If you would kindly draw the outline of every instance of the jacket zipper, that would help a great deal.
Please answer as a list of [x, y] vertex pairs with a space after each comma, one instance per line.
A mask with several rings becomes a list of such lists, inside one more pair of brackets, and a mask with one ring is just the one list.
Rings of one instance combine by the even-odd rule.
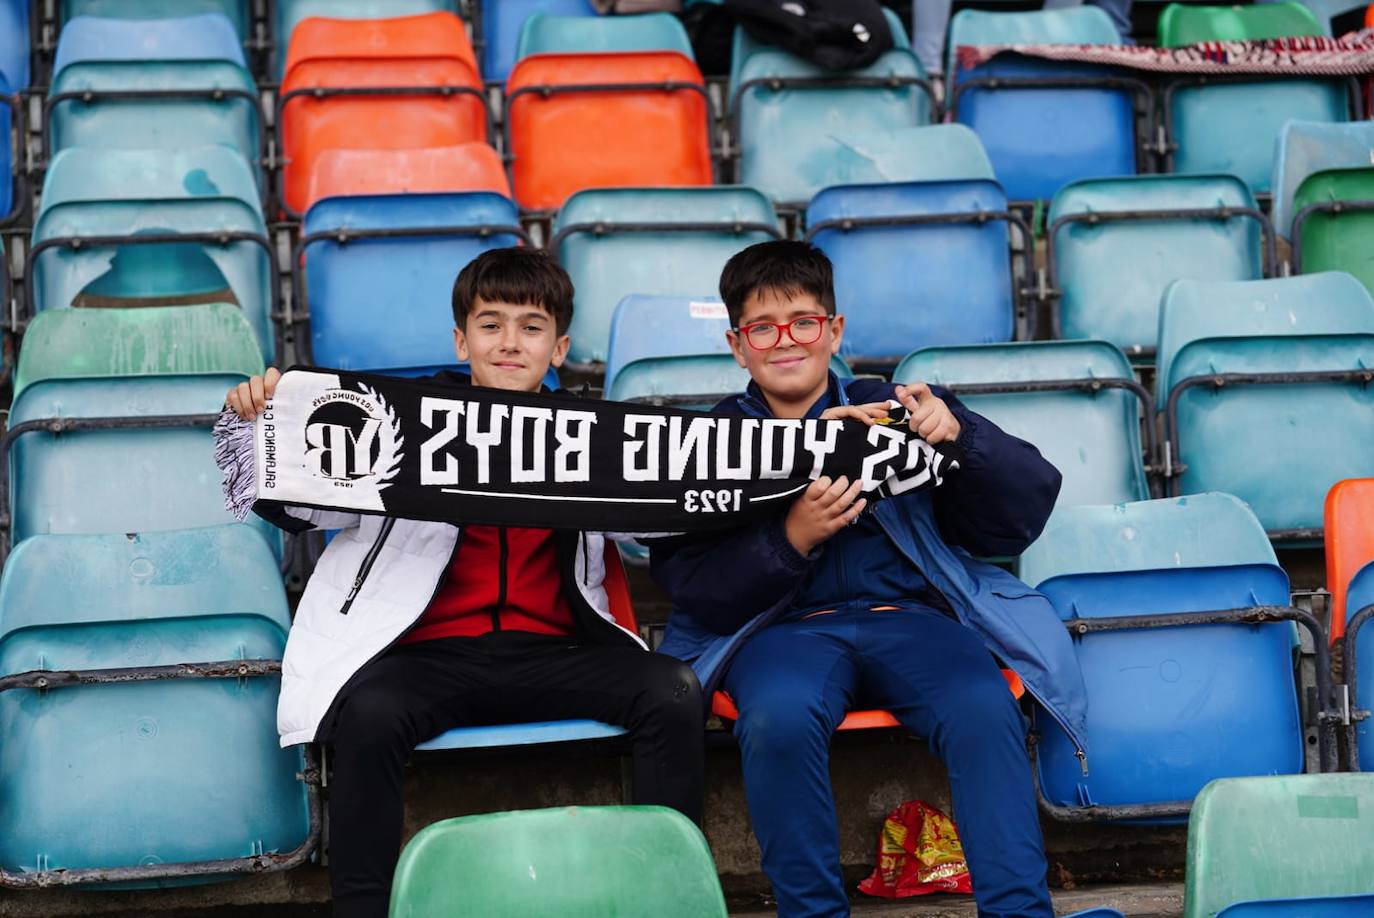
[[376, 539], [365, 556], [348, 594], [339, 611], [343, 615], [347, 615], [379, 555], [385, 541], [395, 524], [395, 518], [389, 517], [384, 521]]
[[508, 575], [509, 551], [507, 531], [506, 526], [498, 527], [499, 553], [499, 568], [498, 597], [491, 613], [492, 630], [498, 632], [502, 630], [500, 616], [506, 604], [508, 588]]

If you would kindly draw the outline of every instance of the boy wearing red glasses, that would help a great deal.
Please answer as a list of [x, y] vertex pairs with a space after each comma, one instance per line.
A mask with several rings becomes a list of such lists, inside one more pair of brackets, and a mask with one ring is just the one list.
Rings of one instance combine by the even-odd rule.
[[1044, 855], [1021, 712], [998, 668], [998, 657], [1014, 668], [1034, 697], [1081, 748], [1086, 703], [1082, 681], [1066, 631], [1048, 601], [1005, 571], [973, 558], [1016, 556], [1040, 534], [1059, 492], [1060, 474], [1030, 444], [1010, 436], [939, 388], [860, 379], [843, 384], [828, 368], [844, 337], [844, 316], [836, 315], [831, 264], [810, 244], [784, 241], [757, 244], [735, 255], [724, 268], [719, 287], [733, 327], [727, 335], [737, 361], [753, 378], [744, 394], [721, 401], [715, 411], [756, 418], [817, 418], [869, 424], [888, 415], [891, 401], [907, 407], [913, 432], [960, 453], [960, 466], [941, 487], [868, 504], [857, 481], [821, 479], [766, 523], [703, 539], [686, 536], [658, 541], [651, 552], [652, 575], [672, 596], [674, 608], [661, 650], [692, 662], [705, 691], [725, 690], [740, 711], [736, 725], [752, 822], [782, 916], [848, 915], [827, 761], [832, 734], [849, 710], [886, 708], [911, 732], [926, 737], [948, 767], [954, 807], [981, 916], [1052, 918]]

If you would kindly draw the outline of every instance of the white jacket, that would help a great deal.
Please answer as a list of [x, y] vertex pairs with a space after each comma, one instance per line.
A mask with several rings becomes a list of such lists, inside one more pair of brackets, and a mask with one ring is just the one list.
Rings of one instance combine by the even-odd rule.
[[[338, 530], [317, 564], [299, 604], [285, 649], [277, 720], [282, 747], [313, 741], [341, 690], [364, 665], [384, 652], [418, 621], [435, 594], [457, 550], [462, 527], [447, 524], [310, 509], [259, 501], [254, 511], [285, 530], [299, 533], [313, 528]], [[606, 537], [599, 533], [557, 533], [564, 589], [582, 637], [600, 643], [630, 642], [643, 648], [641, 638], [615, 623], [604, 586]]]

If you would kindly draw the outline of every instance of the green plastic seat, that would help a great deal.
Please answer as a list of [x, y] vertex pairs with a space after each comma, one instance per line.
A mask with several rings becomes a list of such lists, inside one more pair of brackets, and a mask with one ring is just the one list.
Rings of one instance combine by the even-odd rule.
[[1171, 2], [1160, 14], [1157, 29], [1158, 44], [1163, 47], [1178, 47], [1201, 42], [1220, 41], [1251, 41], [1287, 37], [1325, 35], [1325, 30], [1312, 12], [1298, 2], [1278, 2], [1249, 5], [1206, 6]]
[[780, 238], [781, 228], [771, 203], [755, 189], [737, 187], [704, 187], [700, 188], [594, 189], [574, 193], [566, 202], [554, 222], [554, 239], [550, 248], [572, 277], [576, 293], [569, 359], [578, 364], [606, 361], [612, 315], [618, 303], [629, 294], [701, 297], [714, 296], [721, 269], [733, 254], [754, 243]]
[[[190, 679], [16, 690], [0, 693], [0, 814], [8, 828], [0, 836], [0, 869], [11, 872], [155, 865], [290, 852], [308, 838], [307, 788], [296, 776], [304, 764], [301, 748], [280, 749], [274, 727], [279, 676], [238, 679]], [[290, 614], [276, 561], [260, 536], [247, 525], [233, 524], [169, 533], [36, 536], [15, 547], [0, 580], [0, 674], [154, 666], [256, 659], [281, 660]]]
[[193, 302], [237, 302], [253, 327], [265, 362], [271, 363], [275, 349], [271, 251], [252, 168], [236, 151], [222, 145], [175, 150], [111, 150], [77, 147], [60, 151], [48, 168], [32, 239], [34, 248], [63, 237], [124, 236], [244, 233], [251, 237], [222, 244], [215, 238], [179, 242], [48, 247], [30, 256], [33, 311], [79, 305], [169, 305]]
[[1225, 779], [1208, 783], [1196, 797], [1189, 824], [1184, 918], [1212, 918], [1231, 904], [1244, 901], [1369, 893], [1374, 882], [1374, 773], [1275, 776]]
[[1261, 230], [1256, 220], [1246, 217], [1161, 217], [1156, 219], [1086, 222], [1092, 215], [1109, 212], [1238, 208], [1255, 208], [1254, 199], [1242, 182], [1228, 175], [1146, 176], [1081, 181], [1067, 186], [1054, 196], [1047, 220], [1049, 226], [1066, 217], [1081, 218], [1050, 231], [1049, 239], [1056, 270], [1051, 282], [1063, 292], [1058, 306], [1060, 338], [1106, 340], [1133, 355], [1152, 350], [1157, 339], [1159, 300], [1168, 284], [1176, 279], [1243, 280], [1262, 277]]
[[1374, 122], [1325, 123], [1321, 122], [1290, 121], [1283, 126], [1276, 151], [1272, 186], [1273, 195], [1272, 220], [1277, 233], [1291, 240], [1292, 222], [1297, 211], [1294, 199], [1299, 186], [1314, 173], [1334, 169], [1364, 168], [1374, 164]]
[[486, 814], [446, 820], [424, 828], [405, 847], [395, 872], [389, 918], [448, 918], [456, 914], [480, 915], [484, 918], [525, 918], [532, 915], [555, 915], [564, 918], [725, 918], [727, 912], [711, 853], [701, 832], [683, 815], [663, 807], [629, 806], [621, 807], [578, 807]]
[[[957, 395], [970, 409], [991, 420], [1007, 432], [1033, 443], [1064, 476], [1057, 507], [1144, 500], [1150, 497], [1141, 444], [1141, 413], [1148, 410], [1128, 388], [1104, 388], [1094, 391], [1066, 390]], [[1030, 342], [929, 348], [913, 352], [900, 363], [892, 377], [895, 383], [924, 382], [946, 386], [1076, 380], [1135, 380], [1130, 362], [1120, 350], [1106, 342], [1070, 341], [1062, 342]]]
[[1311, 211], [1295, 229], [1300, 256], [1299, 268], [1303, 274], [1332, 270], [1348, 272], [1358, 278], [1370, 292], [1374, 292], [1374, 210], [1369, 208], [1374, 199], [1374, 168], [1323, 170], [1304, 180], [1295, 193], [1293, 209], [1295, 216], [1311, 205], [1328, 205], [1338, 202], [1364, 202], [1365, 210], [1348, 209], [1338, 213], [1331, 210]]
[[135, 309], [91, 309], [51, 310], [40, 313], [28, 324], [16, 370], [13, 390], [17, 396], [28, 384], [44, 380], [101, 377], [181, 375], [228, 372], [248, 377], [262, 373], [264, 367], [253, 332], [239, 308], [229, 303]]

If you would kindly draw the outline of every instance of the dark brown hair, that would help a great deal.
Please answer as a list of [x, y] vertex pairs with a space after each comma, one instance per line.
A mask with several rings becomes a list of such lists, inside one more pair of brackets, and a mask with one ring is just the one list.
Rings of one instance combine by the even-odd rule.
[[733, 255], [723, 268], [719, 283], [719, 293], [725, 304], [732, 327], [738, 327], [746, 300], [757, 291], [768, 290], [787, 297], [809, 294], [815, 297], [829, 316], [836, 312], [832, 264], [826, 255], [812, 244], [798, 241], [770, 241], [753, 245]]
[[467, 318], [479, 298], [485, 302], [539, 306], [553, 318], [558, 336], [566, 333], [572, 319], [574, 289], [568, 273], [544, 252], [533, 248], [509, 247], [486, 251], [465, 266], [457, 276], [452, 293], [452, 307], [455, 325], [464, 329]]

